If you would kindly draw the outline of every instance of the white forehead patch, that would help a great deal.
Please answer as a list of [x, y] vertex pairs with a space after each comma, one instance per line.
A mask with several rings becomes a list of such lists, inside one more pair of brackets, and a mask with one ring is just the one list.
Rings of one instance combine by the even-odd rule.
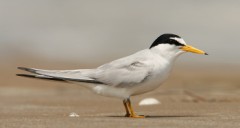
[[182, 44], [186, 45], [186, 42], [181, 38], [175, 37], [171, 37], [169, 38], [177, 41]]

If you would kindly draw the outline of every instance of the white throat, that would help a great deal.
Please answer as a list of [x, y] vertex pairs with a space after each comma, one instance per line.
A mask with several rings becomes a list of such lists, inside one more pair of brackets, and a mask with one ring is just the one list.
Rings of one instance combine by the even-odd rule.
[[180, 48], [174, 45], [166, 44], [159, 44], [159, 45], [152, 48], [151, 47], [151, 51], [159, 55], [163, 58], [167, 60], [168, 61], [172, 62], [176, 60], [177, 57], [183, 53], [184, 53], [183, 51], [179, 49]]

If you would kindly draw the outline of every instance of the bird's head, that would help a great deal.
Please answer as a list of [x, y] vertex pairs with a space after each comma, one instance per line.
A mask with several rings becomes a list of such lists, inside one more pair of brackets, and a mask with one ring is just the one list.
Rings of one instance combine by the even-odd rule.
[[180, 36], [173, 34], [164, 34], [160, 36], [151, 44], [150, 49], [155, 51], [165, 56], [174, 57], [180, 55], [181, 53], [190, 52], [200, 54], [208, 55], [207, 53], [203, 51], [186, 44], [186, 43]]

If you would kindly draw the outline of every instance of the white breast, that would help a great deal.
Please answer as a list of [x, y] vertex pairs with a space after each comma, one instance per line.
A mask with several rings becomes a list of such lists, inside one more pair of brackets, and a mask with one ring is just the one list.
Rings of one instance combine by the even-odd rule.
[[131, 89], [131, 95], [136, 95], [148, 92], [153, 90], [159, 87], [168, 77], [171, 71], [172, 65], [167, 62], [163, 62], [161, 61], [160, 63], [156, 63], [155, 68], [154, 68], [152, 73], [151, 75], [146, 82], [140, 85], [136, 86]]

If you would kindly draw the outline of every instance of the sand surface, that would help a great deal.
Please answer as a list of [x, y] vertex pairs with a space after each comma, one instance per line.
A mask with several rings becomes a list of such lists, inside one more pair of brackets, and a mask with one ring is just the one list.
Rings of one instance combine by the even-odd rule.
[[[239, 72], [234, 70], [230, 71], [226, 70], [223, 74], [216, 70], [203, 70], [190, 68], [189, 70], [176, 69], [168, 81], [163, 86], [152, 92], [143, 95], [132, 97], [132, 102], [136, 112], [141, 115], [146, 115], [147, 117], [143, 119], [133, 119], [123, 117], [125, 113], [124, 108], [120, 99], [110, 98], [97, 95], [82, 87], [77, 85], [29, 79], [16, 77], [13, 73], [20, 72], [15, 70], [6, 73], [0, 87], [0, 128], [41, 128], [45, 127], [52, 128], [64, 128], [69, 127], [73, 128], [102, 127], [106, 128], [119, 127], [154, 127], [175, 128], [179, 127], [190, 128], [240, 128], [240, 85]], [[139, 106], [138, 104], [142, 99], [151, 97], [159, 100], [161, 104], [149, 106]], [[79, 117], [70, 117], [69, 114], [75, 112]]]

